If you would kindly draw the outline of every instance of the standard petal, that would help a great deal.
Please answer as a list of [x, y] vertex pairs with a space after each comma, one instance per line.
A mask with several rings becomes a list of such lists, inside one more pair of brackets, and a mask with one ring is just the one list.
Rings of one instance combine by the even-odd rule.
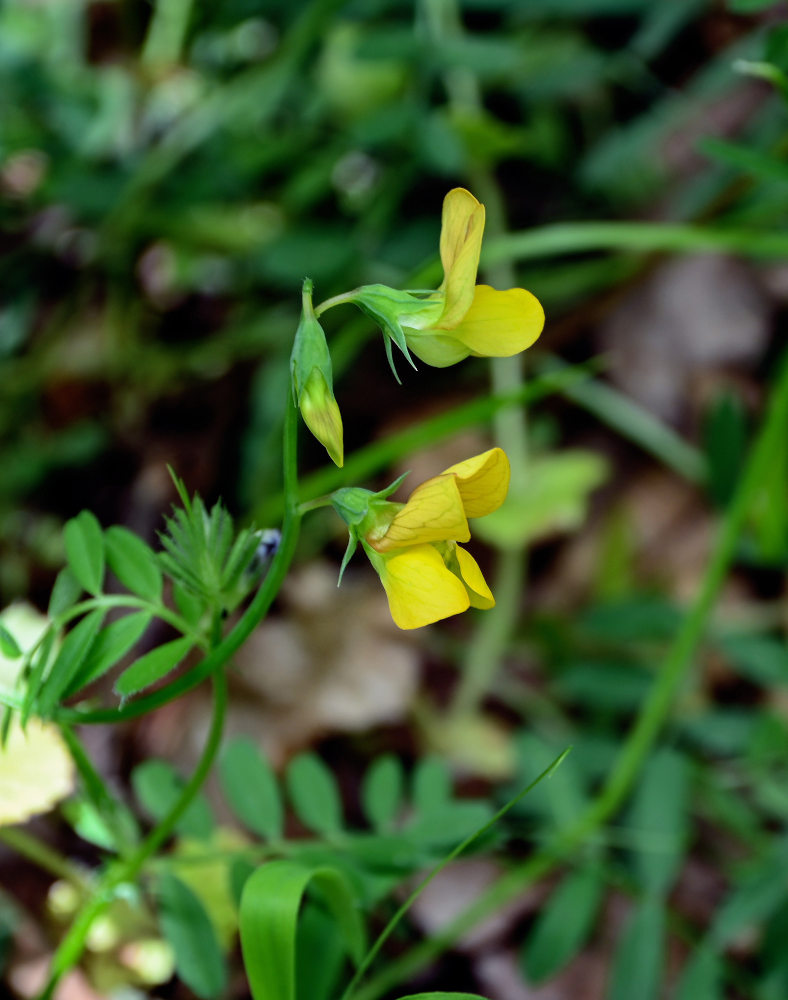
[[507, 495], [510, 478], [510, 466], [508, 458], [501, 448], [496, 447], [453, 466], [442, 473], [455, 476], [466, 516], [470, 518], [485, 516], [500, 507]]
[[491, 592], [476, 561], [471, 554], [458, 545], [454, 548], [462, 579], [467, 589], [470, 603], [472, 607], [486, 610], [495, 606], [495, 601]]
[[435, 548], [429, 545], [421, 545], [409, 548], [387, 557], [378, 557], [373, 562], [380, 576], [388, 598], [390, 611], [395, 624], [402, 629], [414, 629], [465, 611], [471, 604], [464, 584], [447, 569], [441, 556]]
[[485, 209], [470, 192], [459, 187], [449, 192], [444, 200], [440, 244], [440, 253], [444, 271], [444, 279], [440, 289], [445, 295], [445, 303], [442, 315], [436, 327], [442, 329], [453, 329], [472, 305], [485, 219]]
[[514, 355], [531, 346], [542, 332], [545, 318], [541, 303], [529, 292], [520, 288], [498, 291], [486, 285], [477, 285], [471, 306], [452, 329], [453, 336], [463, 343], [473, 355], [487, 357], [506, 357]]
[[470, 540], [470, 533], [456, 477], [441, 475], [428, 480], [415, 489], [404, 506], [397, 512], [382, 537], [367, 536], [367, 540], [378, 552], [386, 552], [398, 548], [445, 540], [466, 541]]

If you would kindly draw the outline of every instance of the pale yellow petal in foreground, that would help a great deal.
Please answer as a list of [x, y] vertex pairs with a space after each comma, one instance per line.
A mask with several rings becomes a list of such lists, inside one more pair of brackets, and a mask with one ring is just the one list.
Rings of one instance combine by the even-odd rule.
[[419, 331], [412, 331], [405, 328], [406, 341], [410, 351], [423, 362], [433, 367], [442, 368], [456, 364], [468, 357], [470, 352], [465, 345], [453, 338], [451, 331], [442, 332], [430, 331], [426, 333]]
[[508, 458], [501, 448], [496, 447], [450, 467], [443, 473], [455, 476], [466, 516], [472, 518], [485, 516], [500, 507], [507, 495], [510, 479], [510, 466]]
[[398, 511], [382, 538], [376, 539], [371, 535], [366, 539], [378, 552], [385, 552], [397, 548], [447, 540], [469, 541], [470, 533], [456, 478], [452, 476], [442, 475], [428, 480], [414, 490], [404, 507]]
[[498, 291], [486, 285], [477, 285], [470, 308], [458, 321], [453, 330], [453, 335], [467, 347], [473, 355], [485, 357], [506, 357], [514, 355], [531, 346], [538, 338], [544, 326], [544, 311], [538, 300], [529, 292], [520, 288]]
[[31, 817], [50, 810], [74, 789], [74, 773], [71, 758], [57, 728], [53, 725], [30, 719], [24, 732], [15, 720], [11, 726], [5, 747], [0, 752], [0, 826], [26, 822]]
[[459, 322], [471, 306], [473, 299], [485, 221], [485, 209], [469, 191], [457, 187], [449, 192], [444, 200], [440, 244], [440, 253], [444, 271], [444, 278], [441, 288], [445, 295], [445, 304], [440, 321], [435, 325], [439, 328], [450, 329]]
[[471, 554], [459, 546], [454, 547], [461, 575], [468, 591], [469, 600], [472, 607], [485, 610], [494, 607], [495, 601], [491, 592], [476, 561]]
[[471, 604], [464, 584], [447, 569], [438, 551], [429, 544], [410, 548], [382, 560], [383, 564], [378, 570], [388, 598], [390, 611], [395, 624], [402, 629], [415, 629], [467, 610]]

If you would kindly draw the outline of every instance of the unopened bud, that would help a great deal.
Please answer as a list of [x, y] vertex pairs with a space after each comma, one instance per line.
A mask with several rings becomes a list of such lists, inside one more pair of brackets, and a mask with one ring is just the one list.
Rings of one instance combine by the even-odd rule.
[[331, 388], [320, 369], [314, 368], [308, 377], [299, 397], [299, 404], [304, 422], [316, 438], [323, 444], [332, 460], [339, 467], [343, 467], [343, 429], [340, 411]]
[[299, 407], [306, 425], [317, 439], [323, 444], [332, 460], [340, 468], [343, 464], [343, 430], [341, 416], [333, 391], [333, 382], [331, 360], [324, 332], [315, 315], [311, 300], [312, 281], [305, 278], [302, 295], [302, 313], [291, 356], [291, 376], [295, 402]]

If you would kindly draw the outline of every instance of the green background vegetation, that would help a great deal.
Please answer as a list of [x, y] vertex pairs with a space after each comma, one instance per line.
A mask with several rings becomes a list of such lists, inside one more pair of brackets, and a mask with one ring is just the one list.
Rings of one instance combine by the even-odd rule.
[[[161, 923], [138, 927], [126, 911], [115, 916], [131, 936], [164, 934], [175, 950], [181, 978], [201, 996], [246, 996], [233, 939], [240, 888], [254, 861], [274, 855], [340, 863], [378, 929], [392, 911], [391, 888], [439, 860], [572, 745], [556, 774], [519, 803], [474, 848], [500, 861], [499, 878], [459, 923], [478, 920], [539, 884], [538, 904], [511, 915], [490, 948], [510, 961], [521, 985], [556, 980], [556, 997], [784, 1000], [788, 992], [787, 792], [788, 371], [784, 363], [788, 202], [786, 119], [788, 36], [784, 5], [763, 0], [273, 1], [5, 0], [0, 19], [0, 605], [25, 598], [44, 609], [66, 553], [60, 530], [82, 507], [153, 542], [174, 497], [165, 464], [211, 503], [221, 495], [237, 520], [270, 528], [281, 518], [281, 421], [303, 277], [315, 280], [317, 301], [365, 282], [426, 289], [438, 281], [439, 204], [449, 187], [465, 185], [488, 207], [482, 278], [533, 290], [547, 309], [547, 330], [523, 363], [471, 361], [448, 371], [400, 369], [402, 389], [392, 380], [375, 330], [348, 309], [325, 316], [349, 455], [344, 471], [325, 466], [320, 446], [302, 434], [303, 498], [349, 484], [381, 488], [425, 448], [434, 473], [449, 464], [442, 450], [459, 433], [505, 446], [515, 467], [514, 504], [484, 532], [479, 553], [500, 603], [494, 613], [467, 616], [419, 635], [421, 692], [400, 724], [341, 736], [329, 727], [276, 777], [249, 742], [228, 743], [220, 770], [224, 796], [254, 844], [221, 843], [207, 800], [181, 820], [178, 855], [210, 841], [222, 889], [200, 896], [183, 860], [160, 876]], [[460, 923], [443, 939], [405, 921], [357, 996], [369, 1000], [425, 989], [475, 990], [497, 1000], [516, 999], [485, 976], [483, 955], [456, 947]], [[133, 793], [139, 816], [163, 815], [180, 778], [152, 756], [149, 731], [130, 727], [102, 765]], [[11, 982], [22, 909], [41, 924], [47, 887], [10, 853], [2, 855], [0, 959]], [[336, 996], [345, 947], [319, 904], [305, 911], [304, 953], [324, 944], [324, 959], [303, 964], [301, 990], [313, 1000]], [[298, 555], [303, 567], [325, 557], [338, 565], [345, 542], [328, 515], [308, 519]], [[46, 833], [66, 853], [97, 860], [73, 832], [106, 848], [78, 800]], [[276, 619], [291, 628], [299, 612], [284, 601]], [[93, 957], [94, 982], [117, 979]], [[186, 986], [170, 983], [154, 995], [187, 996]]]

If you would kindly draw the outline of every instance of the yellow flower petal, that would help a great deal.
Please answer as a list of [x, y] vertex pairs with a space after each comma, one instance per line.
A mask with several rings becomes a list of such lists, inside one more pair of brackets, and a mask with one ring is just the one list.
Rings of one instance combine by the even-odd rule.
[[444, 279], [440, 289], [445, 295], [444, 310], [436, 327], [442, 329], [452, 329], [465, 315], [473, 303], [475, 285], [485, 220], [485, 209], [469, 191], [457, 187], [447, 194], [443, 204], [440, 254], [444, 272]]
[[441, 368], [450, 366], [464, 360], [470, 353], [469, 349], [453, 337], [451, 333], [444, 333], [428, 330], [423, 333], [404, 328], [406, 342], [411, 352], [428, 365]]
[[470, 540], [470, 533], [456, 476], [441, 475], [428, 480], [414, 490], [404, 507], [399, 510], [390, 523], [386, 532], [380, 539], [369, 535], [367, 540], [379, 553], [406, 546], [421, 545], [425, 543], [448, 540], [465, 541]]
[[11, 725], [5, 746], [0, 752], [0, 826], [22, 823], [34, 816], [48, 811], [73, 791], [75, 778], [71, 757], [57, 727], [51, 724], [30, 720], [24, 732], [16, 719]]
[[[530, 292], [520, 288], [498, 291], [486, 285], [478, 285], [471, 304], [466, 313], [459, 317], [452, 330], [452, 335], [469, 349], [472, 354], [485, 357], [506, 357], [514, 355], [531, 346], [541, 334], [544, 324], [544, 312], [540, 303]], [[440, 326], [445, 325], [442, 318]]]
[[471, 607], [487, 610], [495, 606], [495, 601], [491, 592], [476, 561], [471, 554], [458, 545], [454, 548], [461, 575], [467, 589]]
[[[499, 448], [494, 448], [455, 465], [444, 471], [443, 475], [453, 475], [456, 479], [466, 516], [472, 518], [484, 516], [499, 508], [507, 496], [510, 478], [510, 463], [504, 451]], [[454, 540], [462, 541], [467, 540], [458, 537]]]
[[402, 629], [414, 629], [468, 610], [470, 603], [466, 588], [458, 578], [447, 569], [439, 552], [432, 545], [421, 545], [409, 548], [390, 556], [373, 558], [373, 564], [378, 571], [388, 598], [390, 611], [395, 624]]

